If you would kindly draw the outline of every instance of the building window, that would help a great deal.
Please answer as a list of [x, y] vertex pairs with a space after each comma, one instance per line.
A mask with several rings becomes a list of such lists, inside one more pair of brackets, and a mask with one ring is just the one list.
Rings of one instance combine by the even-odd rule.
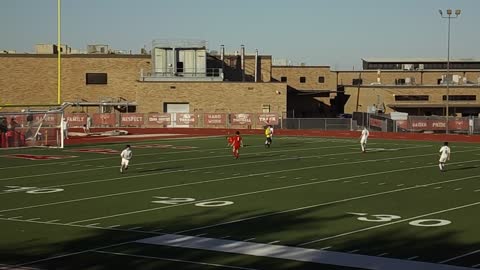
[[86, 73], [86, 84], [107, 84], [107, 73]]
[[287, 77], [286, 76], [282, 76], [280, 79], [281, 82], [287, 82]]
[[300, 83], [306, 83], [306, 77], [300, 77]]
[[[448, 101], [475, 101], [476, 99], [476, 95], [449, 95]], [[446, 95], [443, 95], [442, 99], [445, 101], [446, 99]]]
[[352, 81], [352, 85], [362, 85], [363, 81], [362, 79], [353, 79]]
[[406, 80], [403, 78], [399, 78], [401, 79], [395, 79], [395, 85], [404, 85], [406, 84]]
[[395, 101], [427, 101], [429, 100], [429, 96], [427, 95], [395, 95]]
[[319, 84], [320, 83], [324, 83], [325, 81], [325, 77], [323, 76], [319, 76], [318, 79]]

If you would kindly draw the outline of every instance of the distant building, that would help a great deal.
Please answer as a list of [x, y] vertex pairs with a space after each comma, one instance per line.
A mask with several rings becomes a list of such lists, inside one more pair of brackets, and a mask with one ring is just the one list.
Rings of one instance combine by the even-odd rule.
[[103, 44], [90, 44], [92, 45], [87, 45], [87, 53], [90, 54], [109, 54], [110, 52], [109, 45]]
[[17, 52], [14, 50], [0, 50], [0, 54], [14, 54]]
[[[35, 54], [56, 54], [58, 53], [58, 49], [56, 44], [36, 44], [35, 47]], [[71, 49], [68, 45], [64, 44], [63, 43], [60, 47], [60, 50], [61, 54], [69, 54], [71, 53]]]

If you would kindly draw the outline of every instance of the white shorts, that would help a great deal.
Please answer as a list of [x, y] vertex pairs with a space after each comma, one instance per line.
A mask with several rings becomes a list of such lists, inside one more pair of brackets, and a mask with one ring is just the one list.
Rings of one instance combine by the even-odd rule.
[[447, 161], [448, 156], [446, 155], [442, 155], [439, 160], [439, 162], [444, 163]]
[[367, 138], [362, 138], [360, 141], [361, 144], [366, 144], [367, 142]]
[[129, 163], [129, 160], [124, 158], [122, 158], [121, 165], [127, 167], [128, 167]]

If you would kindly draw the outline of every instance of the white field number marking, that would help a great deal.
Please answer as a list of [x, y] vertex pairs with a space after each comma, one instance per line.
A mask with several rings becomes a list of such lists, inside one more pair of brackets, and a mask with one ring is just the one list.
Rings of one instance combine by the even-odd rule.
[[[384, 214], [380, 214], [370, 215], [366, 213], [355, 213], [351, 212], [347, 214], [351, 214], [361, 217], [356, 218], [361, 221], [372, 222], [389, 222], [397, 219], [401, 219], [403, 217], [396, 215]], [[423, 227], [436, 227], [448, 225], [452, 223], [452, 222], [448, 220], [438, 219], [417, 219], [419, 220], [414, 220], [408, 223], [409, 225]]]
[[32, 187], [12, 186], [4, 186], [8, 189], [4, 190], [5, 193], [10, 192], [20, 192], [24, 191], [28, 194], [44, 194], [60, 192], [64, 191], [64, 189], [58, 188], [44, 188]]
[[[174, 198], [166, 197], [154, 196], [155, 199], [161, 199], [152, 201], [152, 203], [176, 205], [183, 203], [193, 202], [197, 200], [193, 198]], [[231, 201], [210, 201], [206, 202], [201, 202], [194, 204], [195, 206], [202, 207], [218, 207], [225, 206], [233, 204], [233, 202]]]

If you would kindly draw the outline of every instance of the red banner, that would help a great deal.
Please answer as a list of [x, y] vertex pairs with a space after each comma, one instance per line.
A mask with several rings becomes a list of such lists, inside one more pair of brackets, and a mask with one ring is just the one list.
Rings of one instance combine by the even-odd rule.
[[195, 114], [187, 113], [176, 113], [176, 124], [181, 125], [193, 125], [195, 122]]
[[278, 125], [279, 123], [279, 119], [278, 114], [274, 113], [263, 113], [257, 115], [258, 123], [262, 123], [266, 125]]
[[171, 121], [171, 114], [169, 113], [150, 113], [148, 114], [147, 125], [151, 126], [160, 125], [169, 125]]
[[34, 121], [32, 122], [37, 124], [38, 126], [41, 121], [43, 127], [48, 126], [59, 126], [61, 123], [61, 115], [59, 114], [47, 114], [43, 113], [38, 114], [38, 113], [33, 115]]
[[[10, 128], [12, 124], [15, 125], [16, 129], [18, 127], [26, 126], [27, 125], [26, 120], [26, 115], [5, 115], [6, 126]], [[12, 121], [13, 118], [13, 123]]]
[[253, 114], [247, 113], [242, 113], [238, 114], [231, 114], [231, 123], [235, 125], [243, 125], [247, 124], [250, 125], [252, 124]]
[[226, 114], [218, 113], [220, 114], [210, 113], [205, 113], [204, 116], [204, 124], [207, 125], [225, 125], [226, 123]]
[[144, 114], [142, 113], [122, 113], [120, 118], [121, 120], [121, 126], [133, 126], [138, 127], [143, 126], [144, 122]]
[[377, 119], [370, 117], [369, 120], [369, 125], [374, 127], [381, 128], [382, 128], [383, 121], [379, 119]]
[[105, 113], [96, 113], [94, 114], [93, 115], [93, 125], [98, 126], [115, 126], [116, 121], [115, 120], [115, 114]]
[[68, 121], [68, 126], [71, 127], [83, 127], [83, 125], [85, 125], [87, 121], [87, 114], [83, 113], [77, 113], [73, 114], [65, 114], [64, 116]]
[[[445, 119], [411, 119], [407, 120], [398, 120], [396, 125], [400, 128], [417, 131], [426, 130], [446, 130]], [[462, 119], [449, 119], [449, 130], [468, 130], [469, 126], [468, 119]]]

